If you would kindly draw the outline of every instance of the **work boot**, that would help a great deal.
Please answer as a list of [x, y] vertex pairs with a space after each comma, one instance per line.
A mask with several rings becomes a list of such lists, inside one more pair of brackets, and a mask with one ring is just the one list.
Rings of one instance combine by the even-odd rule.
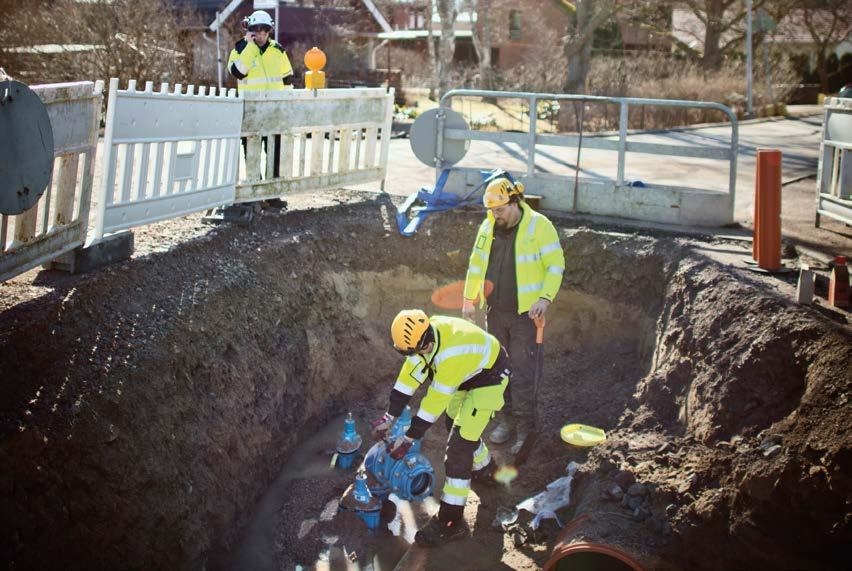
[[470, 529], [467, 523], [463, 518], [456, 521], [446, 522], [440, 521], [436, 515], [420, 530], [415, 534], [415, 541], [419, 546], [426, 547], [433, 547], [442, 545], [451, 541], [463, 539], [467, 538], [470, 533]]
[[514, 459], [514, 465], [519, 466], [525, 463], [534, 445], [537, 438], [537, 433], [534, 429], [519, 428], [515, 442], [510, 451]]
[[489, 441], [494, 444], [503, 444], [509, 440], [511, 433], [511, 427], [509, 423], [501, 419], [496, 427], [489, 436]]

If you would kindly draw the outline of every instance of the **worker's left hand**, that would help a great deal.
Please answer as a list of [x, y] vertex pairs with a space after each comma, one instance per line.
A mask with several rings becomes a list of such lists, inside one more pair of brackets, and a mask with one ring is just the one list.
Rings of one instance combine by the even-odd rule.
[[543, 299], [538, 299], [530, 308], [529, 313], [529, 318], [534, 319], [544, 316], [551, 302], [547, 300]]
[[386, 412], [383, 416], [375, 420], [371, 421], [372, 435], [375, 440], [383, 440], [394, 423], [394, 417]]
[[408, 452], [414, 443], [414, 439], [406, 436], [400, 436], [389, 446], [389, 452], [391, 457], [398, 460], [403, 458]]

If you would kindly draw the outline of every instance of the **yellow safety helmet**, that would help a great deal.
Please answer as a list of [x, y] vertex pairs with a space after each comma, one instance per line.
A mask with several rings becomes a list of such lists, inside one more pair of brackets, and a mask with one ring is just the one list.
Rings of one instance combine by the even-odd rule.
[[430, 329], [430, 324], [428, 316], [424, 311], [417, 309], [401, 310], [394, 319], [391, 326], [391, 335], [394, 346], [396, 350], [405, 355], [411, 355], [419, 351], [430, 341], [432, 336], [426, 334]]
[[516, 195], [520, 197], [523, 193], [524, 189], [523, 183], [519, 182], [514, 183], [504, 176], [493, 180], [487, 185], [483, 198], [483, 203], [486, 208], [496, 208], [508, 204], [512, 196]]

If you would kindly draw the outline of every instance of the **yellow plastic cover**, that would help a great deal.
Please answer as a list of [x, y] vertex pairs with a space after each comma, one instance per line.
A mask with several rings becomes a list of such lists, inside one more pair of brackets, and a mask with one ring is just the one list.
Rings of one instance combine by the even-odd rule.
[[569, 424], [562, 427], [560, 434], [563, 441], [574, 446], [589, 447], [602, 443], [606, 441], [606, 434], [603, 430], [593, 427], [581, 424]]

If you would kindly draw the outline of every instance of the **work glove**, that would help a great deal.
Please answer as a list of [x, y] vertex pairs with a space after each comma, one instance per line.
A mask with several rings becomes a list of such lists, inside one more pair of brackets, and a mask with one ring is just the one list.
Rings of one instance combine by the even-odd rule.
[[393, 459], [398, 460], [404, 458], [411, 448], [415, 440], [407, 436], [400, 436], [390, 445], [389, 450], [390, 455]]
[[383, 440], [386, 436], [388, 431], [393, 425], [395, 417], [386, 412], [382, 417], [371, 421], [372, 435], [375, 440]]
[[543, 318], [551, 302], [548, 300], [541, 298], [530, 307], [528, 314], [529, 313], [530, 320], [531, 319]]

